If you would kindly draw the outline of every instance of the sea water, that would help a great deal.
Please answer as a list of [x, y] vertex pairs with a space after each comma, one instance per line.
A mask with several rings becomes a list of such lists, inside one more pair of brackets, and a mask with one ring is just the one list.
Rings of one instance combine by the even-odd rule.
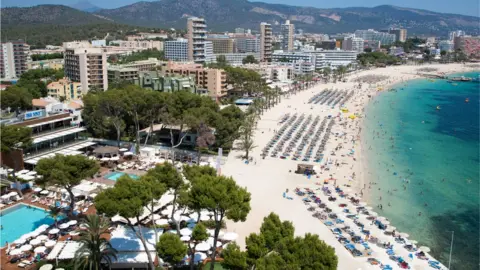
[[[427, 246], [431, 248], [431, 254], [445, 265], [448, 265], [453, 230], [454, 234], [452, 257], [452, 269], [478, 269], [479, 265], [479, 180], [479, 133], [479, 101], [480, 84], [473, 82], [449, 82], [445, 80], [418, 79], [395, 85], [393, 91], [385, 91], [374, 97], [365, 110], [365, 121], [363, 131], [363, 142], [367, 157], [368, 171], [365, 187], [369, 202], [379, 214], [388, 217], [399, 232], [407, 232], [411, 239], [419, 241], [418, 246]], [[478, 77], [480, 72], [458, 74], [470, 77]]]

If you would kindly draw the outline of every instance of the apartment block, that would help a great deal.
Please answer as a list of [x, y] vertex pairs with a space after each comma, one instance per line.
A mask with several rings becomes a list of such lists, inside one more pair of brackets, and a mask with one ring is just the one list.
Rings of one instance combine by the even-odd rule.
[[235, 42], [236, 52], [241, 53], [260, 52], [260, 39], [255, 36], [251, 35], [236, 35], [234, 38]]
[[405, 42], [407, 38], [407, 29], [389, 29], [389, 31], [387, 31], [391, 34], [394, 34], [396, 38], [396, 41]]
[[109, 83], [110, 82], [119, 81], [127, 81], [132, 82], [136, 79], [138, 78], [139, 70], [139, 69], [131, 67], [117, 66], [109, 66], [107, 70]]
[[69, 78], [65, 77], [55, 82], [51, 82], [51, 83], [47, 85], [47, 90], [48, 96], [61, 100], [63, 99], [68, 101], [81, 98], [83, 94], [82, 91], [82, 86], [80, 82], [72, 82]]
[[197, 93], [197, 89], [194, 78], [191, 76], [175, 76], [163, 75], [156, 71], [144, 71], [138, 73], [138, 77], [133, 81], [133, 83], [143, 88], [149, 89], [157, 91], [168, 92], [185, 91], [189, 91], [193, 93]]
[[207, 27], [204, 18], [190, 17], [187, 22], [188, 47], [188, 60], [197, 63], [203, 63], [206, 61], [205, 50], [206, 32], [207, 34], [206, 27]]
[[106, 49], [102, 48], [76, 48], [72, 49], [65, 49], [64, 56], [64, 65], [65, 75], [72, 81], [81, 83], [83, 95], [91, 88], [96, 88], [104, 90], [108, 89], [107, 59]]
[[47, 60], [31, 61], [27, 62], [27, 68], [28, 70], [35, 69], [44, 69], [48, 68], [58, 70], [63, 68], [64, 66], [63, 62], [65, 61], [62, 59], [45, 59]]
[[361, 38], [365, 40], [372, 41], [380, 41], [382, 46], [383, 45], [390, 45], [396, 41], [396, 37], [395, 34], [391, 34], [389, 33], [376, 31], [372, 29], [367, 29], [369, 30], [356, 30], [355, 33], [355, 37]]
[[166, 59], [174, 61], [188, 61], [189, 57], [188, 55], [189, 55], [188, 51], [189, 47], [188, 40], [179, 38], [180, 39], [178, 39], [174, 41], [166, 41], [165, 44], [164, 54]]
[[271, 61], [272, 51], [272, 28], [270, 24], [263, 22], [260, 25], [260, 58], [262, 62], [269, 62]]
[[193, 76], [194, 79], [198, 88], [203, 88], [208, 89], [209, 96], [213, 98], [220, 98], [226, 95], [227, 93], [226, 72], [221, 69], [216, 69], [204, 68], [201, 64], [192, 62], [188, 63], [168, 62], [165, 70], [165, 74], [171, 76]]
[[229, 65], [242, 65], [243, 63], [243, 59], [250, 55], [254, 56], [254, 58], [258, 61], [260, 61], [260, 54], [257, 52], [253, 53], [231, 53], [219, 54], [215, 54], [215, 58], [219, 56], [224, 56]]
[[281, 24], [281, 32], [283, 36], [282, 45], [282, 49], [285, 51], [289, 51], [289, 52], [294, 50], [294, 35], [295, 31], [294, 24], [291, 24], [289, 20], [286, 20], [285, 24]]
[[11, 79], [15, 78], [19, 78], [27, 69], [27, 62], [31, 61], [29, 54], [30, 46], [21, 40], [16, 41], [1, 43], [0, 66], [0, 78]]
[[228, 36], [226, 37], [220, 37], [216, 36], [218, 37], [209, 37], [205, 40], [212, 42], [213, 48], [213, 53], [216, 54], [232, 53], [236, 51], [235, 50], [234, 39], [229, 38]]
[[362, 38], [356, 37], [348, 37], [344, 39], [342, 43], [342, 48], [343, 50], [352, 51], [363, 52], [364, 48], [364, 41]]
[[138, 51], [155, 49], [161, 51], [165, 50], [164, 49], [164, 42], [162, 41], [148, 40], [135, 40], [131, 41], [119, 41], [117, 42], [120, 48], [127, 48]]

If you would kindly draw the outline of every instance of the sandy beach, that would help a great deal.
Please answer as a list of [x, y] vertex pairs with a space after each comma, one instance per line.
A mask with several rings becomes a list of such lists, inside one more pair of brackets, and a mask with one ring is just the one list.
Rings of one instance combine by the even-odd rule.
[[[364, 201], [375, 204], [368, 196], [369, 171], [365, 160], [368, 156], [362, 149], [362, 118], [349, 119], [354, 115], [363, 115], [364, 108], [374, 96], [401, 82], [422, 77], [416, 74], [418, 69], [429, 67], [438, 69], [431, 72], [423, 72], [432, 74], [465, 72], [473, 69], [461, 64], [450, 64], [448, 65], [396, 66], [363, 71], [348, 75], [345, 82], [321, 84], [288, 97], [283, 97], [280, 103], [264, 113], [258, 123], [255, 133], [255, 148], [250, 155], [254, 161], [247, 165], [240, 157], [245, 153], [238, 151], [230, 152], [227, 162], [222, 168], [222, 174], [233, 177], [239, 185], [246, 187], [252, 193], [251, 210], [245, 222], [241, 223], [227, 222], [228, 229], [239, 233], [238, 244], [243, 248], [245, 244], [245, 238], [251, 233], [257, 233], [264, 218], [271, 212], [277, 213], [281, 219], [292, 221], [296, 229], [296, 234], [315, 233], [328, 244], [334, 247], [339, 258], [338, 269], [380, 269], [367, 263], [367, 257], [354, 257], [335, 237], [330, 228], [312, 216], [312, 212], [307, 211], [307, 207], [293, 191], [297, 187], [319, 188], [325, 179], [336, 179], [329, 182], [346, 189], [350, 193], [362, 197]], [[290, 158], [284, 159], [268, 156], [262, 159], [261, 151], [272, 138], [277, 130], [282, 126], [279, 122], [286, 114], [295, 115], [299, 116], [303, 114], [307, 117], [311, 115], [312, 119], [319, 116], [321, 120], [330, 115], [335, 119], [332, 133], [325, 147], [325, 157], [321, 163], [295, 161]], [[338, 105], [333, 108], [326, 105], [308, 104], [308, 99], [326, 89], [339, 91], [343, 90], [354, 91], [354, 95], [344, 106], [349, 112], [343, 114]], [[319, 166], [325, 165], [327, 159], [331, 163], [328, 171], [323, 171], [310, 179], [303, 175], [294, 173], [299, 163], [306, 163]], [[374, 257], [386, 264], [390, 264], [395, 270], [399, 268], [380, 247], [372, 247]], [[377, 75], [383, 79], [375, 83], [361, 83], [361, 88], [357, 80], [369, 75]], [[411, 263], [412, 269], [428, 269], [428, 263], [417, 260]], [[294, 200], [287, 200], [281, 195], [288, 189], [288, 194]], [[372, 235], [383, 233], [373, 230]]]

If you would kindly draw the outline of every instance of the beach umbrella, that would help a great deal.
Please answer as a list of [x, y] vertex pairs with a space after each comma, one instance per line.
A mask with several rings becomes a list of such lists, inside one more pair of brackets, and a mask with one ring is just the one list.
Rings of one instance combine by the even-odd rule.
[[423, 246], [419, 247], [419, 250], [425, 252], [426, 253], [430, 252], [430, 248], [426, 246]]
[[224, 234], [223, 235], [221, 238], [226, 241], [233, 241], [237, 239], [238, 238], [238, 234], [234, 232], [228, 232]]
[[49, 191], [48, 190], [44, 190], [39, 193], [42, 195], [48, 195], [49, 193]]
[[39, 187], [35, 188], [32, 190], [37, 193], [42, 191], [43, 189]]
[[169, 223], [167, 219], [157, 219], [159, 220], [155, 220], [155, 224], [158, 225], [162, 226], [170, 224]]
[[13, 242], [15, 244], [20, 245], [25, 243], [26, 242], [26, 238], [21, 237], [21, 238], [18, 239]]
[[47, 248], [44, 246], [40, 246], [34, 249], [34, 253], [43, 253], [45, 252]]
[[21, 245], [20, 250], [26, 252], [24, 251], [28, 251], [32, 249], [33, 247], [32, 245], [28, 244], [22, 246]]
[[37, 239], [41, 241], [45, 241], [49, 238], [48, 237], [47, 235], [40, 235], [34, 239]]
[[190, 241], [191, 237], [192, 236], [185, 235], [180, 238], [182, 242], [183, 241], [186, 242]]
[[211, 247], [211, 245], [206, 242], [202, 242], [198, 244], [195, 249], [197, 251], [208, 251]]
[[180, 230], [180, 234], [183, 236], [190, 236], [192, 234], [192, 230], [188, 228], [184, 228]]
[[396, 230], [396, 227], [394, 226], [388, 226], [388, 229], [391, 229], [393, 233], [393, 230]]
[[14, 249], [10, 251], [9, 255], [13, 255], [14, 256], [22, 254], [22, 251], [19, 249]]
[[54, 246], [56, 245], [56, 241], [52, 240], [48, 240], [50, 241], [45, 242], [44, 246], [49, 248]]
[[[209, 237], [207, 240], [207, 243], [211, 246], [215, 245], [214, 244], [214, 239], [213, 237]], [[216, 247], [218, 247], [222, 246], [222, 243], [221, 242], [217, 240]]]
[[77, 224], [79, 222], [76, 220], [71, 220], [67, 223], [69, 226], [73, 226]]
[[81, 233], [78, 231], [72, 231], [68, 233], [70, 234], [69, 235], [73, 236], [77, 236]]
[[32, 239], [29, 243], [34, 246], [38, 246], [41, 242], [41, 240], [34, 238], [36, 239]]
[[60, 224], [58, 227], [58, 228], [62, 229], [66, 229], [70, 226], [69, 225], [68, 223], [62, 223], [64, 224]]
[[387, 220], [385, 220], [380, 222], [384, 225], [388, 225], [391, 223]]
[[46, 264], [42, 266], [38, 269], [41, 270], [51, 270], [53, 269], [53, 265], [51, 264]]
[[47, 233], [51, 234], [55, 234], [59, 233], [59, 229], [55, 228], [51, 230]]

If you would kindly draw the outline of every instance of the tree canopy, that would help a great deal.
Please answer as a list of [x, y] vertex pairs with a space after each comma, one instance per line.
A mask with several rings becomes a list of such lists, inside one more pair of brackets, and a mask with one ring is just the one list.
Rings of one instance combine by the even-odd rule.
[[0, 105], [2, 110], [9, 108], [13, 111], [18, 109], [22, 110], [26, 110], [32, 108], [32, 100], [34, 97], [28, 89], [24, 87], [20, 87], [16, 85], [7, 87], [4, 91], [0, 91]]
[[1, 144], [1, 152], [7, 152], [7, 153], [11, 151], [15, 148], [28, 148], [32, 143], [32, 129], [28, 127], [17, 126], [13, 125], [2, 125], [0, 129], [1, 129], [1, 134], [0, 138]]
[[154, 49], [150, 49], [144, 50], [138, 52], [134, 52], [131, 54], [124, 56], [120, 57], [116, 59], [109, 58], [109, 61], [115, 63], [122, 64], [143, 60], [147, 60], [150, 58], [155, 58], [161, 60], [165, 60], [163, 51], [160, 51], [155, 48]]
[[361, 64], [365, 66], [368, 65], [373, 65], [381, 63], [382, 64], [392, 65], [400, 61], [397, 57], [381, 52], [366, 52], [357, 55], [357, 59]]
[[166, 262], [173, 266], [181, 262], [187, 253], [187, 246], [182, 242], [180, 238], [177, 234], [169, 233], [165, 233], [160, 236], [160, 240], [157, 244], [156, 249], [160, 258], [161, 258]]
[[49, 54], [35, 54], [31, 55], [32, 62], [33, 61], [49, 60], [52, 59], [63, 59], [63, 53], [51, 53]]
[[247, 55], [246, 57], [242, 59], [242, 63], [245, 64], [257, 64], [258, 62], [254, 56], [252, 55]]

